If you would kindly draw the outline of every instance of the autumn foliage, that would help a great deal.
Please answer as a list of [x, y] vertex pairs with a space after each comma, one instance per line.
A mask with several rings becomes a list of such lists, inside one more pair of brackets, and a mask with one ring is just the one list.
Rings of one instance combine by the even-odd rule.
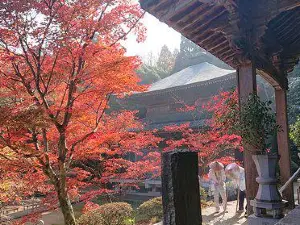
[[[79, 196], [81, 190], [95, 184], [99, 189], [85, 194], [82, 198], [88, 199], [106, 190], [102, 187], [110, 176], [129, 176], [127, 171], [134, 173], [143, 165], [133, 165], [125, 156], [130, 153], [138, 154], [142, 157], [148, 157], [146, 153], [140, 153], [140, 149], [156, 146], [157, 140], [151, 133], [143, 132], [137, 133], [132, 131], [143, 128], [135, 119], [135, 112], [122, 112], [118, 114], [107, 114], [108, 102], [111, 95], [121, 95], [138, 91], [142, 91], [146, 88], [138, 85], [139, 80], [135, 73], [140, 63], [136, 57], [124, 56], [125, 50], [120, 44], [130, 32], [134, 33], [140, 42], [144, 39], [145, 29], [140, 22], [143, 13], [137, 4], [132, 4], [130, 0], [76, 0], [72, 1], [58, 0], [19, 0], [2, 0], [0, 4], [0, 143], [1, 150], [0, 157], [1, 180], [5, 185], [0, 190], [4, 190], [11, 186], [12, 193], [1, 194], [1, 201], [13, 201], [15, 197], [25, 198], [39, 191], [45, 195], [44, 206], [61, 206], [66, 224], [76, 224], [71, 202]], [[132, 143], [139, 143], [134, 149]]]
[[123, 202], [114, 202], [112, 203], [107, 203], [100, 206], [91, 210], [92, 211], [88, 211], [79, 218], [78, 223], [80, 225], [123, 225], [132, 224], [133, 218], [132, 220], [134, 212], [132, 207], [129, 203]]
[[[190, 123], [180, 124], [182, 125], [173, 125], [165, 127], [165, 131], [174, 134], [175, 138], [171, 138], [167, 140], [165, 150], [170, 151], [174, 149], [184, 148], [198, 152], [200, 172], [201, 170], [203, 172], [210, 162], [217, 160], [225, 164], [227, 164], [235, 160], [234, 157], [234, 150], [244, 151], [241, 145], [241, 137], [231, 132], [231, 128], [237, 120], [238, 115], [234, 109], [237, 109], [238, 105], [238, 101], [237, 92], [227, 91], [229, 92], [220, 92], [218, 95], [214, 96], [206, 102], [197, 101], [197, 105], [201, 105], [201, 111], [205, 111], [210, 114], [209, 118], [205, 120], [205, 125], [200, 127], [191, 127]], [[178, 109], [181, 111], [190, 112], [192, 113], [198, 110], [196, 105], [187, 105], [186, 107]]]
[[[45, 210], [60, 206], [67, 225], [76, 224], [71, 202], [81, 200], [86, 201], [107, 191], [105, 184], [112, 178], [135, 178], [142, 179], [147, 175], [160, 176], [160, 153], [155, 151], [160, 140], [153, 132], [143, 131], [143, 125], [136, 120], [134, 112], [108, 113], [109, 101], [112, 95], [123, 97], [124, 93], [129, 94], [144, 91], [145, 87], [138, 85], [139, 80], [135, 72], [141, 62], [135, 57], [125, 56], [125, 49], [119, 44], [130, 33], [134, 33], [140, 42], [145, 38], [145, 29], [140, 22], [143, 13], [137, 4], [132, 4], [132, 0], [75, 0], [71, 1], [61, 0], [1, 0], [0, 5], [0, 175], [0, 201], [8, 203], [32, 196], [38, 192], [45, 196], [42, 203]], [[177, 147], [187, 147], [193, 150], [200, 151], [199, 156], [202, 165], [219, 156], [225, 147], [235, 148], [239, 146], [239, 137], [227, 133], [225, 128], [212, 119], [211, 128], [204, 132], [194, 131], [187, 125], [176, 127], [182, 134], [182, 139], [168, 142], [168, 150]], [[133, 162], [127, 158], [131, 154], [140, 157], [141, 161]], [[215, 113], [214, 118], [227, 111], [225, 106], [224, 112]], [[211, 105], [207, 110], [213, 110]], [[165, 130], [175, 129], [170, 127]]]

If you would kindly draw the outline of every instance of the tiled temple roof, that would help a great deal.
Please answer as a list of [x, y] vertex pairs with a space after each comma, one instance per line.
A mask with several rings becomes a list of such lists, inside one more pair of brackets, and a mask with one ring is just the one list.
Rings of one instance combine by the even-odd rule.
[[208, 81], [213, 79], [222, 77], [230, 74], [235, 73], [235, 70], [230, 70], [222, 69], [213, 65], [209, 63], [205, 62], [205, 63], [198, 64], [196, 65], [190, 66], [170, 76], [156, 82], [151, 85], [148, 91], [153, 91], [162, 90], [175, 87], [192, 84], [200, 82]]

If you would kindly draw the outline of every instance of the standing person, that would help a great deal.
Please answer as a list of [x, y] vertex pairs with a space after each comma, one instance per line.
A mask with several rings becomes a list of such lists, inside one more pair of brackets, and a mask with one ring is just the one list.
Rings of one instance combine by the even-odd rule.
[[237, 187], [239, 192], [239, 212], [243, 212], [244, 210], [244, 202], [246, 194], [245, 176], [245, 172], [243, 167], [240, 166], [235, 163], [230, 163], [232, 164], [227, 165], [225, 169], [225, 173], [228, 178], [232, 180]]
[[226, 192], [226, 187], [225, 182], [226, 178], [224, 170], [224, 165], [221, 163], [216, 161], [209, 164], [210, 169], [208, 175], [209, 179], [211, 183], [211, 191], [213, 191], [214, 195], [214, 201], [217, 214], [220, 210], [220, 206], [219, 197], [220, 195], [222, 199], [222, 203], [224, 211], [226, 210], [227, 199]]

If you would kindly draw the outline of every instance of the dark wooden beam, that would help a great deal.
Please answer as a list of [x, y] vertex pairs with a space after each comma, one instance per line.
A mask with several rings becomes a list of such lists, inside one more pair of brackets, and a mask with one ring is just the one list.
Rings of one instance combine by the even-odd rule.
[[298, 37], [300, 33], [299, 30], [300, 32], [300, 17], [299, 20], [294, 22], [293, 26], [289, 28], [291, 29], [289, 30], [287, 30], [286, 33], [283, 33], [280, 38], [280, 40], [281, 42], [287, 44], [285, 45], [289, 45], [291, 44], [295, 41], [298, 40]]
[[196, 39], [200, 46], [203, 45], [205, 46], [211, 42], [211, 41], [216, 39], [217, 38], [221, 37], [223, 35], [219, 32], [217, 32], [212, 30], [208, 30], [206, 31], [201, 34], [195, 35], [196, 37]]
[[275, 79], [273, 79], [275, 78], [264, 71], [259, 69], [257, 69], [257, 74], [258, 74], [266, 80], [269, 84], [273, 86], [275, 90], [280, 89], [281, 89], [281, 87], [277, 80]]
[[229, 10], [231, 11], [232, 10], [238, 7], [238, 3], [237, 5], [236, 1], [232, 0], [197, 0], [199, 1], [206, 4], [219, 6], [223, 6]]
[[294, 29], [298, 26], [298, 25], [300, 21], [300, 18], [298, 17], [292, 17], [291, 15], [291, 19], [292, 18], [290, 23], [289, 23], [284, 27], [276, 32], [276, 34], [278, 37], [282, 37], [283, 40], [284, 35], [289, 34], [289, 33], [295, 31], [293, 32], [298, 31]]
[[177, 25], [183, 26], [187, 25], [191, 21], [193, 21], [198, 18], [198, 15], [203, 13], [204, 12], [208, 9], [206, 5], [199, 3], [200, 5], [194, 8], [192, 12], [188, 14], [180, 16], [182, 17], [176, 21], [179, 24]]
[[[279, 14], [280, 15], [277, 15], [275, 20], [272, 20], [268, 23], [268, 27], [274, 27], [280, 25], [285, 22], [286, 19], [290, 17], [289, 16], [293, 14], [293, 12], [291, 11], [287, 11], [287, 12]], [[275, 17], [271, 18], [274, 19], [274, 18]]]
[[[297, 7], [300, 7], [300, 1], [298, 0], [280, 0], [282, 1], [277, 1], [278, 6], [278, 10], [282, 12], [283, 11], [285, 11], [293, 9]], [[274, 5], [274, 1], [270, 1], [273, 2]]]
[[150, 10], [152, 9], [162, 0], [141, 0], [139, 1], [142, 8], [148, 11], [152, 11]]
[[[194, 0], [180, 1], [169, 0], [168, 7], [165, 8], [165, 10], [161, 10], [161, 9], [156, 13], [157, 17], [164, 21], [174, 22], [181, 18], [185, 15], [189, 14], [190, 12], [194, 10], [196, 6], [202, 3], [198, 3]], [[159, 9], [159, 5], [155, 8]]]
[[175, 1], [173, 0], [161, 0], [158, 2], [159, 3], [155, 5], [154, 10], [158, 12], [158, 11], [167, 10], [165, 9], [169, 10], [171, 7], [169, 6], [174, 6], [175, 4], [174, 5]]
[[220, 34], [222, 33], [218, 33], [216, 32], [214, 36], [213, 40], [205, 41], [201, 43], [204, 45], [205, 45], [209, 52], [209, 49], [213, 48], [217, 45], [219, 45], [225, 41], [227, 41], [227, 39], [222, 35]]
[[230, 53], [231, 49], [229, 45], [227, 45], [227, 46], [221, 49], [222, 48], [218, 49], [217, 50], [215, 53], [217, 55], [221, 57], [219, 58], [224, 58], [222, 57], [228, 54], [229, 51]]
[[[291, 161], [289, 141], [289, 132], [288, 121], [287, 108], [287, 104], [286, 89], [277, 89], [275, 91], [276, 111], [277, 123], [281, 128], [277, 135], [278, 153], [280, 156], [279, 164], [280, 168], [280, 182], [283, 186], [289, 179], [292, 175], [291, 170]], [[290, 184], [283, 193], [284, 200], [288, 200], [290, 208], [294, 208], [294, 199], [293, 184]]]
[[280, 71], [281, 67], [277, 69], [272, 62], [267, 59], [262, 55], [255, 55], [256, 67], [258, 70], [263, 71], [265, 72], [262, 74], [271, 85], [275, 88], [280, 87], [278, 88], [283, 88], [287, 89], [287, 84], [284, 78], [286, 78], [281, 75], [282, 73], [282, 71]]
[[[238, 89], [240, 105], [248, 99], [249, 94], [256, 93], [257, 88], [256, 79], [256, 70], [252, 62], [248, 62], [247, 64], [240, 65], [237, 71]], [[253, 210], [250, 206], [250, 200], [253, 200], [255, 198], [258, 188], [258, 184], [256, 181], [256, 177], [258, 177], [258, 174], [256, 170], [256, 167], [252, 158], [251, 150], [252, 146], [244, 146], [244, 163], [246, 179], [246, 188], [247, 206], [247, 210], [249, 214], [253, 212]]]
[[206, 23], [199, 24], [199, 26], [195, 27], [196, 28], [189, 31], [193, 33], [191, 34], [195, 34], [204, 32], [206, 30], [212, 30], [216, 29], [220, 30], [227, 25], [229, 21], [228, 18], [228, 14], [226, 10], [220, 10], [219, 12], [215, 14], [209, 19], [208, 19]]
[[168, 13], [170, 14], [165, 14], [164, 17], [169, 18], [167, 19], [171, 22], [178, 22], [183, 21], [183, 18], [195, 14], [195, 10], [196, 12], [201, 6], [204, 8], [203, 4], [197, 1], [193, 0], [188, 0], [190, 1], [185, 1], [179, 2], [175, 9], [173, 8], [172, 12]]
[[199, 25], [199, 23], [202, 24], [205, 20], [210, 18], [213, 17], [213, 16], [215, 12], [214, 7], [210, 6], [207, 7], [203, 9], [205, 9], [202, 13], [197, 15], [197, 18], [191, 21], [190, 21], [180, 28], [180, 29], [183, 33], [184, 31], [188, 32], [194, 27]]
[[152, 10], [156, 13], [157, 17], [162, 19], [162, 16], [174, 11], [176, 7], [176, 1], [172, 0], [164, 0], [166, 1], [162, 1]]
[[226, 38], [222, 37], [220, 38], [222, 39], [217, 42], [214, 41], [214, 42], [206, 46], [207, 47], [207, 51], [211, 52], [212, 50], [212, 52], [220, 48], [223, 49], [223, 48], [228, 46], [229, 44]]
[[227, 55], [227, 56], [223, 58], [224, 60], [225, 61], [232, 60], [236, 54], [236, 52], [234, 52], [231, 50]]
[[296, 46], [298, 50], [299, 48], [300, 36], [300, 32], [298, 33], [295, 32], [292, 36], [293, 37], [288, 38], [290, 39], [289, 42], [289, 46], [293, 46], [295, 48]]

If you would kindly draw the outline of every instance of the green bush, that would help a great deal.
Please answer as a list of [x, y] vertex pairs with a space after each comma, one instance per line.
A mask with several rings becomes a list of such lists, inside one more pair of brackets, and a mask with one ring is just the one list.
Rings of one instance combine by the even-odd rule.
[[153, 223], [161, 221], [163, 217], [163, 212], [162, 199], [161, 197], [157, 197], [149, 200], [143, 203], [137, 208], [136, 215], [136, 221], [139, 222], [151, 222]]
[[133, 217], [133, 210], [130, 204], [123, 202], [117, 202], [113, 203], [109, 203], [101, 205], [100, 207], [90, 212], [84, 214], [80, 217], [78, 221], [78, 225], [128, 225], [133, 224], [132, 215]]
[[207, 195], [208, 195], [206, 191], [203, 187], [200, 187], [200, 194], [201, 200], [202, 200], [206, 201], [207, 199]]
[[101, 214], [96, 211], [98, 210], [95, 210], [88, 212], [80, 216], [77, 222], [78, 224], [79, 225], [102, 225], [103, 223], [103, 218]]
[[291, 126], [290, 132], [290, 136], [293, 141], [297, 147], [300, 147], [300, 116], [298, 116], [297, 121], [292, 125]]

